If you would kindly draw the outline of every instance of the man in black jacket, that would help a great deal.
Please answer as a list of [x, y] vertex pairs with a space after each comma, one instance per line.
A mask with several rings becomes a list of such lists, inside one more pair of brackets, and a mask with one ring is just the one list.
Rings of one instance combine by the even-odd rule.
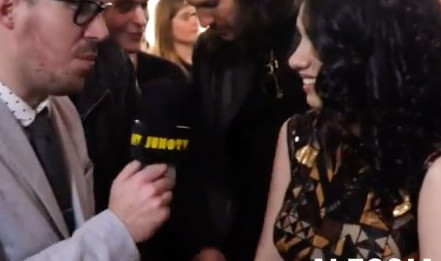
[[[141, 38], [137, 34], [143, 35], [148, 17], [145, 12], [146, 1], [116, 0], [113, 6], [103, 14], [111, 37], [99, 47], [94, 73], [87, 77], [84, 90], [81, 94], [72, 97], [82, 119], [90, 158], [94, 164], [94, 189], [96, 201], [96, 210], [100, 211], [107, 208], [109, 191], [113, 180], [120, 169], [131, 160], [130, 149], [130, 137], [134, 121], [137, 117], [143, 102], [143, 94], [163, 98], [165, 92], [173, 96], [164, 103], [177, 98], [183, 95], [182, 99], [187, 99], [179, 88], [180, 83], [186, 81], [186, 77], [179, 67], [163, 59], [140, 52]], [[164, 233], [159, 233], [154, 240], [153, 245], [159, 247], [151, 247], [147, 255], [144, 245], [141, 249], [142, 259], [157, 260], [168, 260], [160, 256], [166, 251], [161, 251]], [[136, 64], [130, 59], [130, 55], [137, 55]], [[168, 89], [155, 90], [157, 86]], [[166, 111], [163, 117], [167, 117]]]
[[192, 242], [201, 250], [194, 260], [218, 260], [247, 261], [253, 259], [263, 222], [278, 131], [284, 121], [294, 113], [301, 113], [306, 109], [305, 98], [302, 92], [300, 79], [288, 67], [287, 60], [295, 45], [295, 9], [291, 0], [188, 0], [196, 6], [201, 25], [210, 27], [200, 38], [194, 53], [194, 75], [196, 98], [199, 112], [195, 127], [196, 147], [197, 152], [194, 157], [195, 168], [198, 172], [201, 186], [196, 186], [191, 190], [194, 192], [192, 208], [194, 224], [190, 229], [199, 232], [198, 242]]
[[[97, 212], [107, 208], [109, 191], [112, 182], [119, 169], [124, 166], [131, 160], [130, 151], [130, 137], [133, 123], [136, 117], [143, 96], [137, 84], [137, 76], [127, 53], [117, 44], [111, 38], [98, 46], [99, 52], [93, 73], [86, 77], [84, 90], [80, 93], [71, 97], [81, 117], [86, 137], [89, 155], [94, 165], [94, 188]], [[148, 83], [167, 81], [171, 79], [186, 79], [178, 67], [162, 59], [154, 57], [150, 57], [142, 61], [150, 66], [142, 72], [142, 79]]]

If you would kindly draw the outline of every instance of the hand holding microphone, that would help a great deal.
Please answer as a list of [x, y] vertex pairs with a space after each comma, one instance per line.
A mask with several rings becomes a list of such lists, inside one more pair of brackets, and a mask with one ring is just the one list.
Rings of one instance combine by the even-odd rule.
[[172, 189], [175, 184], [175, 178], [169, 173], [174, 173], [175, 168], [189, 147], [190, 128], [186, 126], [186, 120], [183, 116], [184, 111], [183, 102], [189, 100], [182, 95], [182, 85], [175, 82], [164, 81], [142, 87], [142, 98], [137, 119], [133, 125], [131, 140], [131, 154], [135, 161], [127, 165], [116, 178], [112, 186], [109, 202], [109, 209], [117, 215], [126, 226], [133, 239], [137, 243], [151, 238], [159, 227], [169, 218], [170, 212], [169, 205], [172, 199]]
[[112, 186], [109, 201], [109, 208], [124, 224], [135, 242], [139, 243], [152, 237], [156, 231], [168, 219], [170, 214], [169, 205], [172, 199], [172, 194], [171, 190], [174, 185], [174, 180], [165, 175], [167, 170], [166, 165], [162, 164], [149, 165], [149, 166], [142, 168], [140, 162], [134, 161], [125, 167], [115, 179]]

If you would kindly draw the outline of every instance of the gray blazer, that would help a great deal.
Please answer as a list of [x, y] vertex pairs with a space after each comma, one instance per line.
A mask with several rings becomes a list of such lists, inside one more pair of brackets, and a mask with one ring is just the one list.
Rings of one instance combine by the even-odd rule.
[[83, 130], [77, 112], [67, 97], [51, 97], [49, 112], [59, 134], [70, 177], [77, 229], [70, 238], [67, 228], [53, 193], [43, 170], [23, 130], [4, 103], [0, 101], [0, 261], [31, 260], [53, 261], [88, 260], [94, 261], [101, 260], [138, 260], [139, 256], [136, 247], [127, 230], [119, 219], [111, 212], [107, 210], [92, 218], [94, 209], [92, 174], [93, 169], [87, 153]]

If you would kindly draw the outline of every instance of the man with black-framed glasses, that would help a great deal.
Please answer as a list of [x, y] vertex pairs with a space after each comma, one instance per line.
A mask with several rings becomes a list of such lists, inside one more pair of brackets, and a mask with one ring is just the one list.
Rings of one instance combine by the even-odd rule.
[[87, 0], [71, 1], [49, 0], [0, 0], [0, 198], [0, 260], [75, 261], [139, 260], [139, 255], [135, 244], [151, 237], [168, 217], [173, 181], [165, 176], [166, 165], [151, 165], [142, 169], [139, 162], [132, 162], [122, 170], [113, 183], [108, 208], [94, 217], [94, 204], [92, 175], [93, 167], [89, 159], [79, 116], [69, 99], [64, 96], [81, 90], [86, 76], [94, 67], [97, 54], [97, 45], [107, 37], [108, 32], [100, 12], [111, 4]]
[[75, 12], [74, 15], [74, 20], [73, 20], [76, 25], [81, 26], [87, 25], [89, 23], [99, 14], [104, 10], [112, 6], [112, 3], [108, 2], [102, 2], [91, 0], [84, 0], [80, 1], [72, 0], [64, 0], [67, 2], [71, 3], [76, 6]]

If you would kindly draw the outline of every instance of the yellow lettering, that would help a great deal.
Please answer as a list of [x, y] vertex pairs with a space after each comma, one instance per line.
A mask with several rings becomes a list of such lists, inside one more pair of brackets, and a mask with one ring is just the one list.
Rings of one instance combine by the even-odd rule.
[[[144, 147], [148, 149], [150, 148], [154, 149], [169, 150], [178, 150], [178, 151], [187, 149], [189, 143], [189, 139], [169, 139], [161, 137], [148, 136], [146, 140], [145, 145]], [[136, 134], [132, 134], [131, 139], [131, 144], [133, 145], [139, 145], [142, 139], [142, 135]]]
[[188, 146], [189, 142], [189, 140], [188, 139], [184, 139], [183, 142], [183, 149], [186, 150]]
[[142, 135], [138, 134], [132, 134], [131, 137], [131, 145], [134, 145], [135, 146], [140, 144], [142, 139]]
[[167, 149], [170, 150], [174, 150], [175, 148], [176, 143], [174, 139], [169, 139], [167, 142]]
[[181, 147], [182, 145], [182, 140], [180, 139], [176, 139], [176, 150], [178, 150], [178, 151], [182, 149]]
[[159, 138], [159, 149], [164, 149], [165, 151], [167, 144], [167, 139], [165, 138]]
[[147, 149], [152, 147], [152, 137], [150, 136], [148, 136], [144, 147], [147, 148]]
[[152, 137], [152, 147], [150, 148], [156, 149], [158, 148], [159, 142], [159, 138], [157, 137]]

